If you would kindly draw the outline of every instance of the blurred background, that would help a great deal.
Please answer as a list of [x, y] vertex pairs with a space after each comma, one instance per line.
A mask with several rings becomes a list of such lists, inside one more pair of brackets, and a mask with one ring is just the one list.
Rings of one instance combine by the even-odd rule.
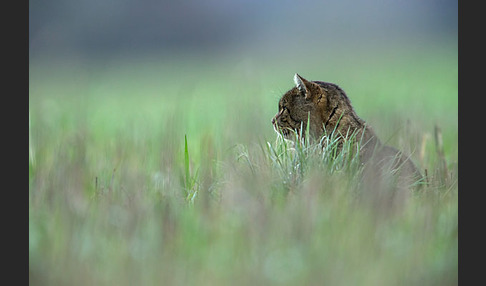
[[169, 57], [174, 54], [198, 54], [202, 52], [246, 54], [259, 59], [259, 52], [267, 56], [283, 50], [287, 53], [306, 52], [310, 45], [320, 45], [320, 52], [317, 56], [332, 53], [335, 48], [348, 46], [351, 51], [359, 52], [362, 47], [386, 45], [397, 42], [419, 46], [429, 41], [440, 41], [457, 38], [457, 0], [403, 1], [360, 0], [356, 1], [321, 1], [305, 0], [301, 1], [207, 0], [158, 1], [152, 0], [103, 0], [71, 1], [48, 0], [29, 2], [29, 29], [30, 59], [35, 60], [50, 55], [71, 57], [75, 56], [108, 59], [120, 56], [130, 56], [150, 53]]

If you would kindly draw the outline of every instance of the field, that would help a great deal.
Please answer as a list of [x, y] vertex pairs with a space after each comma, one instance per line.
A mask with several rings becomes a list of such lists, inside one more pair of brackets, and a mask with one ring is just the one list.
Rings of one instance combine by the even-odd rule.
[[[38, 61], [30, 63], [29, 96], [29, 276], [31, 285], [456, 285], [458, 273], [458, 176], [457, 49], [448, 44], [412, 49], [395, 47], [392, 52], [363, 51], [360, 55], [346, 53], [314, 59], [304, 56], [289, 58], [278, 54], [255, 57], [225, 55], [185, 57], [148, 56], [136, 59], [115, 58], [103, 61]], [[427, 185], [411, 197], [401, 209], [391, 209], [382, 201], [362, 199], [355, 171], [321, 163], [305, 150], [298, 156], [279, 142], [271, 124], [280, 96], [292, 86], [295, 71], [308, 79], [335, 82], [345, 90], [358, 114], [372, 125], [382, 140], [409, 153], [427, 179]]]

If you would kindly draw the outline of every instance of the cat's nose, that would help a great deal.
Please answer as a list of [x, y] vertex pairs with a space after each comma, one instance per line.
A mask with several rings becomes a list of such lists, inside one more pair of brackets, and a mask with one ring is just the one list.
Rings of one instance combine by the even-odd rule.
[[272, 124], [275, 124], [275, 118], [276, 117], [272, 118]]

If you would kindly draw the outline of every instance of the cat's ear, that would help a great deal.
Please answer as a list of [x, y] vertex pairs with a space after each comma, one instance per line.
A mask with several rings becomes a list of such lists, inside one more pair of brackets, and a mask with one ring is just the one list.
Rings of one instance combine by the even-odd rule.
[[308, 88], [311, 84], [312, 83], [302, 77], [296, 73], [294, 76], [294, 82], [299, 90], [305, 97], [306, 99], [310, 98], [310, 89]]

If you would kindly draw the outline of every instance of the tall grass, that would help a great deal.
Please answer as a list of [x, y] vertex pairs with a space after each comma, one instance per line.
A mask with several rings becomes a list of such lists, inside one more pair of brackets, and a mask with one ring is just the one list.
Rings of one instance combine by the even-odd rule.
[[[66, 73], [41, 74], [32, 66], [29, 131], [29, 277], [32, 285], [249, 285], [457, 285], [457, 197], [457, 127], [451, 117], [450, 106], [444, 105], [433, 113], [445, 115], [418, 123], [413, 119], [426, 118], [413, 102], [396, 109], [394, 99], [377, 107], [373, 102], [363, 103], [356, 91], [348, 93], [358, 113], [370, 121], [384, 141], [409, 152], [423, 173], [427, 170], [427, 183], [420, 192], [415, 192], [400, 210], [385, 210], [386, 206], [362, 200], [360, 176], [361, 169], [356, 156], [356, 145], [346, 141], [340, 153], [334, 136], [324, 136], [325, 142], [285, 141], [273, 131], [270, 121], [275, 112], [278, 98], [291, 84], [291, 72], [287, 79], [260, 89], [253, 88], [263, 79], [246, 78], [250, 83], [241, 86], [243, 73], [225, 77], [222, 67], [215, 64], [213, 71], [205, 75], [186, 75], [196, 87], [190, 93], [181, 72], [160, 82], [151, 80], [156, 69], [137, 75], [133, 68], [86, 72], [76, 70], [77, 80], [58, 81]], [[457, 96], [454, 82], [434, 80], [429, 85], [423, 80], [421, 89], [438, 98]], [[450, 78], [456, 62], [440, 58], [440, 64], [435, 65], [432, 54], [425, 69], [434, 71], [436, 78]], [[396, 119], [376, 121], [384, 108], [395, 111]], [[360, 81], [355, 84], [364, 91], [374, 89]], [[433, 99], [425, 100], [425, 108], [433, 108]], [[261, 69], [261, 74], [272, 74], [273, 69]], [[388, 130], [398, 130], [391, 139]], [[449, 91], [437, 95], [434, 90]], [[404, 71], [411, 67], [403, 62]], [[272, 91], [275, 85], [283, 91]], [[386, 62], [380, 65], [386, 71]]]

